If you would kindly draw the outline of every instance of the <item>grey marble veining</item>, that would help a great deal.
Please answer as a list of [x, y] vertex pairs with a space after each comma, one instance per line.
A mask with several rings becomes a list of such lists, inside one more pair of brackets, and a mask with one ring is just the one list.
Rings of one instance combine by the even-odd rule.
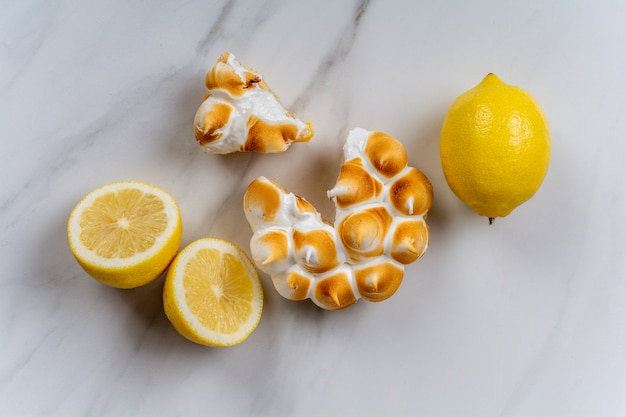
[[[3, 129], [0, 199], [0, 416], [381, 416], [626, 416], [626, 245], [624, 146], [626, 103], [626, 60], [624, 53], [626, 8], [616, 2], [438, 2], [361, 0], [329, 2], [228, 0], [200, 2], [98, 3], [32, 0], [0, 3], [0, 125]], [[185, 340], [171, 326], [162, 310], [162, 278], [146, 287], [125, 291], [105, 287], [88, 277], [76, 263], [67, 245], [66, 224], [71, 209], [86, 192], [102, 184], [124, 179], [139, 179], [159, 185], [176, 197], [183, 219], [183, 245], [206, 236], [228, 239], [247, 250], [251, 234], [241, 208], [244, 189], [256, 177], [263, 174], [310, 201], [328, 218], [335, 210], [325, 194], [337, 178], [345, 134], [354, 126], [387, 132], [404, 142], [411, 164], [422, 170], [434, 183], [435, 201], [429, 216], [431, 243], [425, 257], [408, 267], [402, 286], [390, 300], [376, 304], [363, 301], [342, 312], [324, 312], [308, 302], [293, 302], [278, 296], [267, 276], [262, 276], [266, 295], [263, 316], [257, 329], [243, 344], [227, 349], [210, 349]], [[439, 160], [438, 135], [447, 108], [457, 95], [477, 84], [488, 71], [531, 92], [544, 107], [552, 133], [552, 163], [541, 189], [531, 200], [491, 227], [457, 200], [445, 183]], [[205, 92], [204, 74], [224, 50], [261, 72], [288, 109], [314, 125], [315, 138], [278, 155], [205, 155], [194, 141], [192, 120]]]

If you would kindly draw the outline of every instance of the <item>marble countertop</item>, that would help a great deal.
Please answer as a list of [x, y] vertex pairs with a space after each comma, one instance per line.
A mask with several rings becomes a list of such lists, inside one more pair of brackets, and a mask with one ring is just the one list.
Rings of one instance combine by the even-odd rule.
[[[626, 173], [624, 167], [626, 127], [626, 7], [619, 1], [498, 2], [345, 0], [332, 2], [294, 1], [78, 2], [32, 0], [0, 3], [0, 123], [2, 127], [0, 323], [0, 416], [626, 416]], [[265, 306], [259, 328], [242, 344], [226, 349], [207, 348], [183, 339], [168, 322], [161, 303], [162, 279], [136, 290], [115, 290], [93, 281], [75, 262], [67, 244], [66, 225], [70, 210], [91, 188], [129, 178], [153, 183], [169, 191], [178, 201], [183, 219], [183, 246], [202, 237], [224, 237], [249, 251], [250, 232], [242, 210], [242, 194], [251, 180], [264, 174], [312, 202], [323, 214], [333, 213], [325, 194], [337, 177], [344, 137], [355, 126], [395, 135], [406, 147], [410, 161], [432, 180], [436, 199], [429, 217], [431, 243], [424, 257], [409, 267], [399, 292], [382, 303], [363, 302], [340, 312], [322, 311], [309, 302], [293, 302], [279, 297], [264, 274]], [[477, 84], [488, 71], [531, 92], [544, 108], [552, 131], [552, 160], [544, 185], [530, 201], [491, 226], [456, 199], [445, 182], [439, 160], [438, 136], [445, 112], [456, 96]], [[316, 137], [281, 154], [206, 155], [193, 139], [192, 119], [205, 91], [204, 74], [223, 51], [232, 51], [243, 63], [259, 70], [286, 107], [315, 126]]]

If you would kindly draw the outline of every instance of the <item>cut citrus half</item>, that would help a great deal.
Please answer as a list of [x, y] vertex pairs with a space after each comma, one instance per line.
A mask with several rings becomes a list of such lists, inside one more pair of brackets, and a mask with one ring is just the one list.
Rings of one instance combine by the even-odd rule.
[[105, 185], [90, 192], [75, 206], [70, 215], [67, 228], [69, 246], [78, 262], [88, 274], [102, 283], [119, 288], [132, 288], [147, 284], [160, 276], [168, 266], [179, 249], [182, 233], [182, 225], [178, 207], [173, 197], [163, 190], [153, 185], [137, 181], [124, 181]]
[[204, 345], [220, 347], [236, 345], [244, 341], [259, 324], [263, 306], [263, 289], [257, 270], [243, 250], [231, 242], [219, 239], [205, 238], [191, 243], [177, 255], [169, 269], [165, 281], [163, 299], [165, 312], [169, 320], [180, 334], [192, 341]]

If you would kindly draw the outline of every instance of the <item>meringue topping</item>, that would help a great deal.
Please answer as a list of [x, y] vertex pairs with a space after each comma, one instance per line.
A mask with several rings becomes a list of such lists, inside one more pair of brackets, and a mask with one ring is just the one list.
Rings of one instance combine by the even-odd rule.
[[402, 144], [396, 139], [386, 134], [379, 132], [373, 132], [368, 137], [364, 152], [370, 162], [381, 175], [386, 178], [390, 178], [396, 175], [406, 167], [408, 162], [408, 157]]
[[327, 272], [337, 267], [342, 261], [338, 253], [335, 236], [330, 226], [325, 227], [308, 231], [302, 231], [294, 228], [292, 237], [296, 262], [305, 270], [311, 273], [316, 274]]
[[334, 224], [328, 224], [307, 200], [288, 191], [277, 183], [264, 177], [260, 177], [251, 182], [244, 196], [244, 211], [253, 233], [250, 243], [252, 256], [259, 269], [269, 274], [276, 289], [283, 297], [294, 300], [310, 299], [321, 308], [331, 310], [344, 309], [361, 299], [377, 302], [391, 297], [400, 286], [404, 275], [404, 266], [417, 260], [423, 255], [429, 245], [429, 230], [425, 220], [432, 203], [432, 187], [427, 177], [417, 169], [409, 166], [406, 151], [398, 140], [386, 134], [357, 128], [350, 131], [344, 146], [344, 163], [340, 170], [336, 184], [328, 193], [336, 208]]
[[273, 153], [286, 151], [293, 142], [305, 142], [310, 140], [314, 133], [311, 124], [298, 119], [285, 109], [279, 101], [275, 93], [268, 88], [261, 74], [254, 70], [244, 66], [230, 52], [225, 52], [219, 57], [211, 70], [206, 73], [205, 82], [208, 92], [203, 103], [199, 106], [194, 119], [194, 135], [199, 144], [205, 152], [221, 154], [236, 152], [252, 152]]
[[356, 303], [358, 299], [356, 294], [352, 285], [353, 277], [352, 269], [345, 267], [339, 268], [336, 272], [330, 275], [322, 277], [315, 282], [314, 287], [314, 293], [312, 299], [319, 307], [329, 310], [337, 310], [345, 308]]
[[358, 262], [366, 258], [377, 257], [384, 253], [384, 241], [393, 219], [392, 217], [384, 206], [377, 206], [352, 212], [343, 218], [338, 224], [338, 232], [342, 243], [352, 261]]
[[262, 234], [256, 234], [252, 237], [254, 252], [252, 252], [252, 257], [255, 262], [262, 271], [270, 274], [281, 271], [287, 268], [291, 265], [290, 253], [291, 245], [291, 240], [286, 230], [280, 228], [276, 228], [267, 231]]
[[304, 300], [309, 298], [309, 294], [313, 281], [312, 275], [304, 271], [297, 265], [293, 265], [287, 269], [276, 274], [270, 275], [272, 279], [275, 288], [280, 295], [288, 299], [295, 300]]
[[389, 195], [389, 199], [394, 208], [407, 216], [424, 215], [430, 208], [432, 204], [432, 187], [425, 175], [415, 168], [410, 168], [402, 177], [396, 180], [390, 188]]
[[393, 259], [403, 264], [409, 264], [415, 261], [421, 257], [427, 249], [429, 242], [429, 230], [425, 221], [421, 218], [416, 220], [411, 219], [402, 221], [395, 225], [394, 231], [391, 240], [391, 245], [390, 254]]
[[354, 267], [354, 273], [357, 286], [360, 296], [369, 301], [382, 301], [394, 294], [401, 284], [404, 274], [404, 268], [388, 260], [381, 259], [377, 261], [363, 266], [359, 265]]
[[336, 185], [327, 194], [329, 198], [333, 199], [336, 205], [342, 208], [352, 205], [362, 203], [368, 201], [376, 200], [381, 193], [383, 184], [367, 171], [363, 165], [363, 161], [359, 158], [355, 158], [345, 162], [341, 169]]

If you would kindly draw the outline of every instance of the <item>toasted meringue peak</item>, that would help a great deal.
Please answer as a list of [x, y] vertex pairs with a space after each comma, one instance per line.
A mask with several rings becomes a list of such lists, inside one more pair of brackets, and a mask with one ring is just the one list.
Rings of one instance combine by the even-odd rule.
[[252, 224], [265, 224], [290, 225], [290, 220], [285, 218], [285, 210], [282, 208], [285, 206], [284, 197], [285, 193], [280, 185], [264, 177], [258, 177], [249, 185], [244, 196], [244, 210], [246, 214], [248, 222]]
[[414, 168], [410, 168], [402, 177], [394, 181], [390, 188], [389, 197], [391, 203], [395, 209], [408, 216], [423, 215], [429, 210], [432, 204], [433, 194], [432, 185], [426, 176], [418, 170]]
[[322, 228], [306, 231], [295, 229], [292, 234], [296, 262], [305, 270], [311, 273], [318, 274], [327, 272], [339, 266], [343, 260], [338, 253], [335, 236], [331, 227], [327, 226], [326, 228]]
[[287, 150], [293, 142], [305, 142], [310, 140], [314, 134], [311, 123], [299, 120], [282, 106], [275, 95], [267, 86], [260, 73], [242, 65], [232, 53], [226, 52], [219, 57], [211, 70], [206, 73], [205, 82], [208, 92], [204, 101], [199, 107], [194, 118], [194, 136], [205, 152], [223, 154], [241, 151], [246, 152], [277, 153]]
[[334, 223], [328, 224], [308, 201], [288, 191], [277, 183], [264, 177], [260, 177], [251, 182], [244, 196], [244, 210], [253, 233], [250, 244], [254, 261], [260, 269], [270, 275], [276, 289], [283, 297], [294, 300], [310, 299], [319, 307], [330, 310], [343, 309], [357, 302], [360, 298], [375, 302], [385, 300], [394, 294], [403, 280], [404, 266], [420, 258], [429, 246], [429, 229], [424, 220], [432, 203], [432, 186], [426, 177], [418, 170], [408, 165], [406, 152], [399, 141], [388, 135], [358, 128], [349, 132], [344, 148], [344, 163], [340, 170], [336, 184], [328, 193], [336, 208]]
[[304, 215], [308, 214], [317, 215], [317, 211], [312, 204], [300, 196], [294, 195], [295, 199], [295, 208], [297, 215]]
[[339, 268], [335, 273], [319, 278], [314, 284], [314, 293], [312, 299], [314, 303], [323, 308], [329, 310], [339, 310], [350, 306], [356, 303], [358, 298], [352, 285], [353, 277], [352, 270], [348, 267]]
[[370, 162], [374, 167], [383, 177], [388, 178], [393, 177], [402, 171], [407, 166], [408, 158], [405, 150], [402, 144], [396, 139], [386, 134], [379, 132], [370, 133], [365, 146], [364, 152]]
[[357, 157], [345, 162], [340, 171], [335, 187], [327, 193], [329, 198], [333, 199], [336, 205], [343, 208], [368, 201], [376, 200], [381, 193], [383, 184], [367, 171], [361, 158]]
[[376, 302], [385, 300], [395, 293], [402, 281], [404, 274], [404, 268], [394, 263], [390, 260], [385, 260], [381, 258], [379, 261], [353, 267], [354, 271], [355, 279], [360, 296], [366, 300]]
[[352, 261], [358, 262], [366, 258], [376, 257], [381, 256], [384, 252], [384, 242], [393, 218], [384, 206], [377, 206], [357, 211], [351, 212], [338, 223], [338, 232], [342, 243]]
[[217, 90], [221, 90], [234, 97], [239, 97], [244, 95], [249, 89], [260, 88], [268, 90], [261, 74], [250, 68], [243, 66], [235, 57], [232, 53], [224, 52], [216, 61], [212, 69], [206, 73], [205, 80], [205, 85], [209, 91]]
[[286, 230], [281, 228], [272, 228], [254, 234], [251, 243], [251, 254], [253, 259], [260, 269], [269, 274], [281, 272], [287, 269], [291, 264], [290, 254], [291, 240]]
[[395, 260], [403, 264], [409, 264], [420, 258], [425, 252], [428, 247], [429, 241], [429, 230], [427, 225], [423, 219], [411, 220], [400, 221], [395, 227], [392, 235], [390, 255]]
[[[216, 98], [212, 98], [204, 101], [200, 107], [203, 116], [197, 122], [195, 126], [196, 138], [201, 146], [207, 145], [220, 139], [223, 135], [224, 128], [229, 124], [231, 116], [234, 110], [233, 106], [227, 102]], [[204, 132], [199, 135], [198, 132]]]
[[280, 273], [271, 275], [274, 286], [281, 296], [293, 300], [304, 300], [310, 297], [310, 290], [314, 280], [312, 276], [297, 265], [293, 265], [288, 269]]

